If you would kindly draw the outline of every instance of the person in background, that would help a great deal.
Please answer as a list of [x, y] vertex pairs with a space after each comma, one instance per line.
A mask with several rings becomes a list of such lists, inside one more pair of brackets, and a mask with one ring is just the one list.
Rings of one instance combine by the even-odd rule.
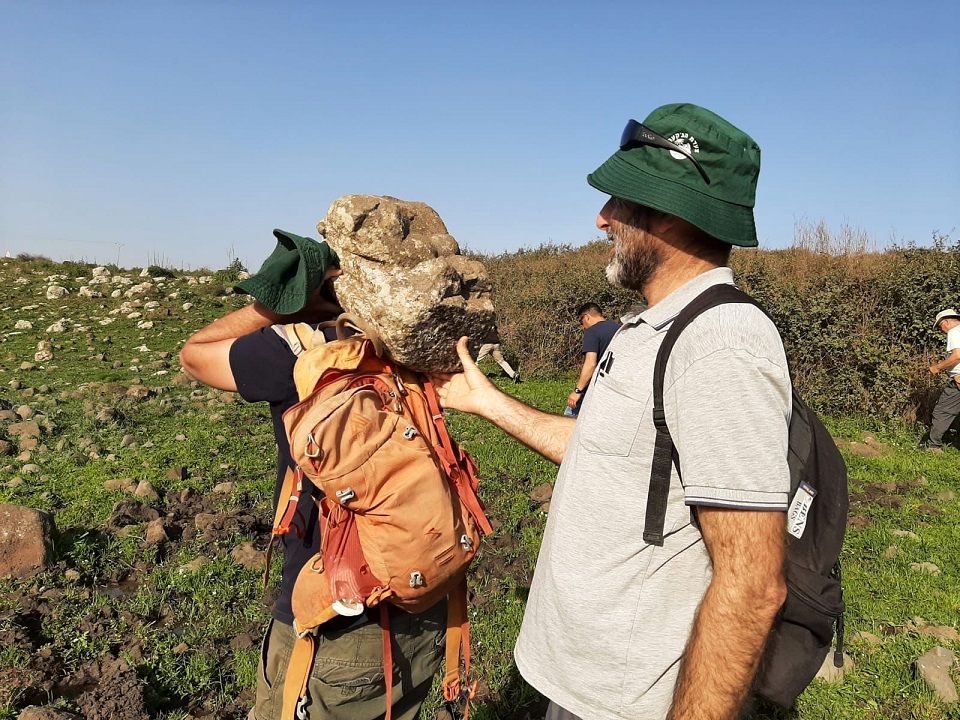
[[484, 341], [479, 350], [476, 362], [479, 363], [488, 356], [492, 356], [494, 360], [515, 384], [520, 384], [522, 381], [519, 374], [511, 366], [502, 353], [499, 336], [496, 328], [487, 337]]
[[568, 396], [563, 415], [576, 417], [579, 413], [584, 397], [594, 373], [612, 338], [619, 328], [619, 323], [606, 319], [598, 303], [589, 302], [577, 309], [578, 320], [584, 332], [582, 350], [584, 357], [581, 371], [574, 389]]
[[950, 379], [940, 396], [933, 410], [931, 426], [926, 448], [934, 452], [943, 452], [943, 437], [960, 413], [960, 356], [960, 316], [955, 309], [951, 307], [938, 313], [935, 319], [935, 327], [946, 334], [947, 338], [946, 350], [948, 354], [944, 360], [929, 366], [928, 370], [934, 377], [947, 370]]

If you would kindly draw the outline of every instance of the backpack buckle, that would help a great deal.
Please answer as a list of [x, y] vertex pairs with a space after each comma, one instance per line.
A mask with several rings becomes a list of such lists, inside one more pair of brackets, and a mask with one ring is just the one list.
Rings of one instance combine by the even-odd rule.
[[410, 573], [410, 579], [409, 584], [411, 588], [420, 587], [424, 585], [424, 580], [421, 571], [415, 571]]
[[473, 547], [473, 542], [471, 538], [467, 534], [463, 534], [460, 539], [460, 543], [464, 550], [469, 552]]
[[341, 505], [345, 505], [356, 497], [355, 491], [351, 488], [347, 488], [342, 490], [336, 491], [336, 496]]
[[658, 429], [667, 429], [667, 426], [665, 414], [665, 410], [662, 408], [658, 408], [654, 407], [652, 415], [654, 424]]
[[420, 434], [416, 428], [412, 426], [409, 426], [405, 428], [403, 435], [405, 439], [410, 440], [416, 437]]
[[309, 701], [308, 697], [304, 695], [299, 698], [296, 707], [296, 716], [297, 720], [307, 720], [308, 716], [306, 708]]

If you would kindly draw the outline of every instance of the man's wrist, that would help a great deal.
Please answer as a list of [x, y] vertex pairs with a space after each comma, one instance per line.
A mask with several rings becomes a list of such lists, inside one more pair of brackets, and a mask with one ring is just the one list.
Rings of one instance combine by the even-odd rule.
[[573, 393], [574, 394], [579, 394], [577, 395], [583, 394], [584, 390], [585, 389], [578, 386], [574, 388]]

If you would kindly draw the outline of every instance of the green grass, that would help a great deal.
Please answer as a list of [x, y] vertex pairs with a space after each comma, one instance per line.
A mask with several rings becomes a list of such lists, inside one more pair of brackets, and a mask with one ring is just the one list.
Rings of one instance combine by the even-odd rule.
[[[148, 479], [162, 496], [188, 489], [207, 495], [219, 481], [234, 481], [233, 493], [216, 496], [216, 512], [244, 509], [270, 522], [275, 452], [266, 408], [221, 401], [221, 394], [198, 386], [171, 384], [178, 369], [176, 353], [188, 333], [244, 301], [216, 295], [216, 286], [187, 286], [187, 275], [140, 299], [160, 302], [153, 330], [138, 330], [136, 321], [108, 314], [127, 298], [78, 299], [73, 277], [90, 273], [86, 266], [41, 265], [0, 259], [0, 398], [15, 407], [27, 403], [57, 427], [41, 439], [47, 449], [32, 454], [40, 474], [24, 475], [22, 460], [0, 456], [0, 500], [53, 511], [59, 529], [58, 568], [29, 581], [0, 580], [0, 633], [13, 630], [16, 594], [50, 595], [51, 610], [40, 629], [45, 642], [70, 671], [108, 650], [128, 658], [147, 683], [152, 714], [173, 720], [221, 707], [254, 688], [257, 647], [233, 651], [229, 641], [240, 632], [256, 634], [269, 615], [258, 573], [234, 566], [228, 554], [233, 545], [253, 538], [242, 531], [211, 540], [198, 536], [168, 555], [142, 545], [140, 532], [123, 538], [105, 529], [114, 503], [130, 496], [103, 489], [104, 480], [119, 478]], [[858, 527], [849, 528], [844, 553], [848, 646], [856, 668], [837, 686], [815, 682], [799, 701], [795, 717], [804, 720], [944, 719], [959, 716], [934, 698], [912, 674], [911, 661], [935, 645], [959, 646], [901, 630], [914, 618], [956, 627], [960, 613], [960, 502], [931, 500], [938, 493], [958, 489], [960, 451], [931, 456], [916, 449], [920, 429], [846, 418], [828, 424], [837, 437], [858, 441], [868, 431], [887, 447], [878, 457], [858, 457], [846, 451]], [[481, 495], [498, 530], [486, 542], [471, 583], [475, 596], [472, 617], [474, 667], [485, 692], [471, 714], [478, 720], [523, 718], [540, 698], [518, 678], [511, 657], [546, 518], [528, 495], [537, 485], [554, 480], [556, 468], [476, 418], [452, 413], [451, 432], [477, 459], [482, 475]], [[488, 369], [503, 389], [544, 409], [561, 411], [574, 378], [532, 378], [513, 386], [493, 364]], [[47, 326], [63, 316], [86, 327], [95, 335], [88, 344], [84, 330], [53, 335], [55, 359], [22, 372], [20, 362], [31, 361]], [[152, 398], [135, 400], [90, 388], [89, 382], [118, 382], [128, 387], [137, 377], [154, 390]], [[901, 507], [886, 507], [860, 497], [884, 483], [896, 483]], [[50, 302], [44, 298], [45, 276], [62, 272], [71, 296]], [[0, 647], [0, 670], [22, 666], [28, 657], [16, 647]], [[179, 573], [178, 567], [203, 554], [211, 561], [193, 574]], [[935, 562], [942, 571], [937, 577], [910, 570], [911, 562]], [[860, 629], [881, 636], [882, 643], [872, 648], [854, 639]], [[94, 415], [104, 406], [115, 407], [118, 419], [99, 423]], [[117, 591], [116, 580], [129, 573], [139, 578], [134, 586]], [[34, 319], [34, 329], [16, 332], [13, 324], [20, 318]], [[0, 720], [16, 718], [18, 708], [0, 704]], [[168, 478], [169, 470], [187, 467], [188, 478]], [[888, 560], [883, 553], [896, 544], [904, 554]], [[918, 540], [893, 536], [897, 529], [916, 532]], [[137, 447], [122, 447], [125, 434], [133, 434]], [[66, 568], [80, 574], [75, 581], [63, 576]], [[196, 304], [190, 312], [180, 309], [187, 300]], [[46, 393], [23, 394], [47, 384]], [[119, 318], [101, 327], [103, 317]]]

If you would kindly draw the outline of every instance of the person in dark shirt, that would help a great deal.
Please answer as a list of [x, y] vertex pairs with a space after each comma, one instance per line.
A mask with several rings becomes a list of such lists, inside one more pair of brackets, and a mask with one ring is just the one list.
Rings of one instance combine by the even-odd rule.
[[577, 416], [583, 399], [596, 368], [602, 361], [608, 345], [619, 328], [619, 324], [605, 318], [599, 305], [593, 302], [582, 305], [577, 312], [579, 323], [584, 331], [582, 351], [584, 355], [583, 365], [575, 389], [569, 394], [564, 414], [570, 416]]
[[[277, 448], [277, 466], [273, 505], [278, 501], [287, 468], [294, 466], [282, 420], [283, 413], [299, 400], [292, 373], [297, 356], [281, 335], [284, 323], [305, 322], [314, 326], [342, 313], [333, 288], [334, 279], [341, 274], [338, 257], [323, 243], [275, 230], [279, 246], [256, 275], [237, 286], [239, 290], [253, 294], [259, 300], [217, 320], [190, 337], [180, 354], [184, 370], [201, 382], [220, 389], [237, 392], [248, 402], [268, 402]], [[310, 702], [304, 709], [303, 720], [375, 720], [383, 717], [386, 711], [382, 635], [375, 610], [357, 617], [339, 617], [323, 625], [318, 635], [316, 656], [308, 686]], [[282, 536], [283, 562], [280, 590], [262, 646], [255, 707], [250, 711], [249, 720], [278, 720], [281, 716], [287, 665], [296, 636], [290, 597], [299, 572], [320, 547], [320, 528], [315, 496], [323, 496], [305, 477], [298, 502], [300, 532]], [[446, 611], [443, 601], [424, 613], [415, 616], [390, 607], [394, 666], [392, 717], [398, 720], [414, 720], [442, 661]], [[336, 339], [332, 329], [326, 339]]]

